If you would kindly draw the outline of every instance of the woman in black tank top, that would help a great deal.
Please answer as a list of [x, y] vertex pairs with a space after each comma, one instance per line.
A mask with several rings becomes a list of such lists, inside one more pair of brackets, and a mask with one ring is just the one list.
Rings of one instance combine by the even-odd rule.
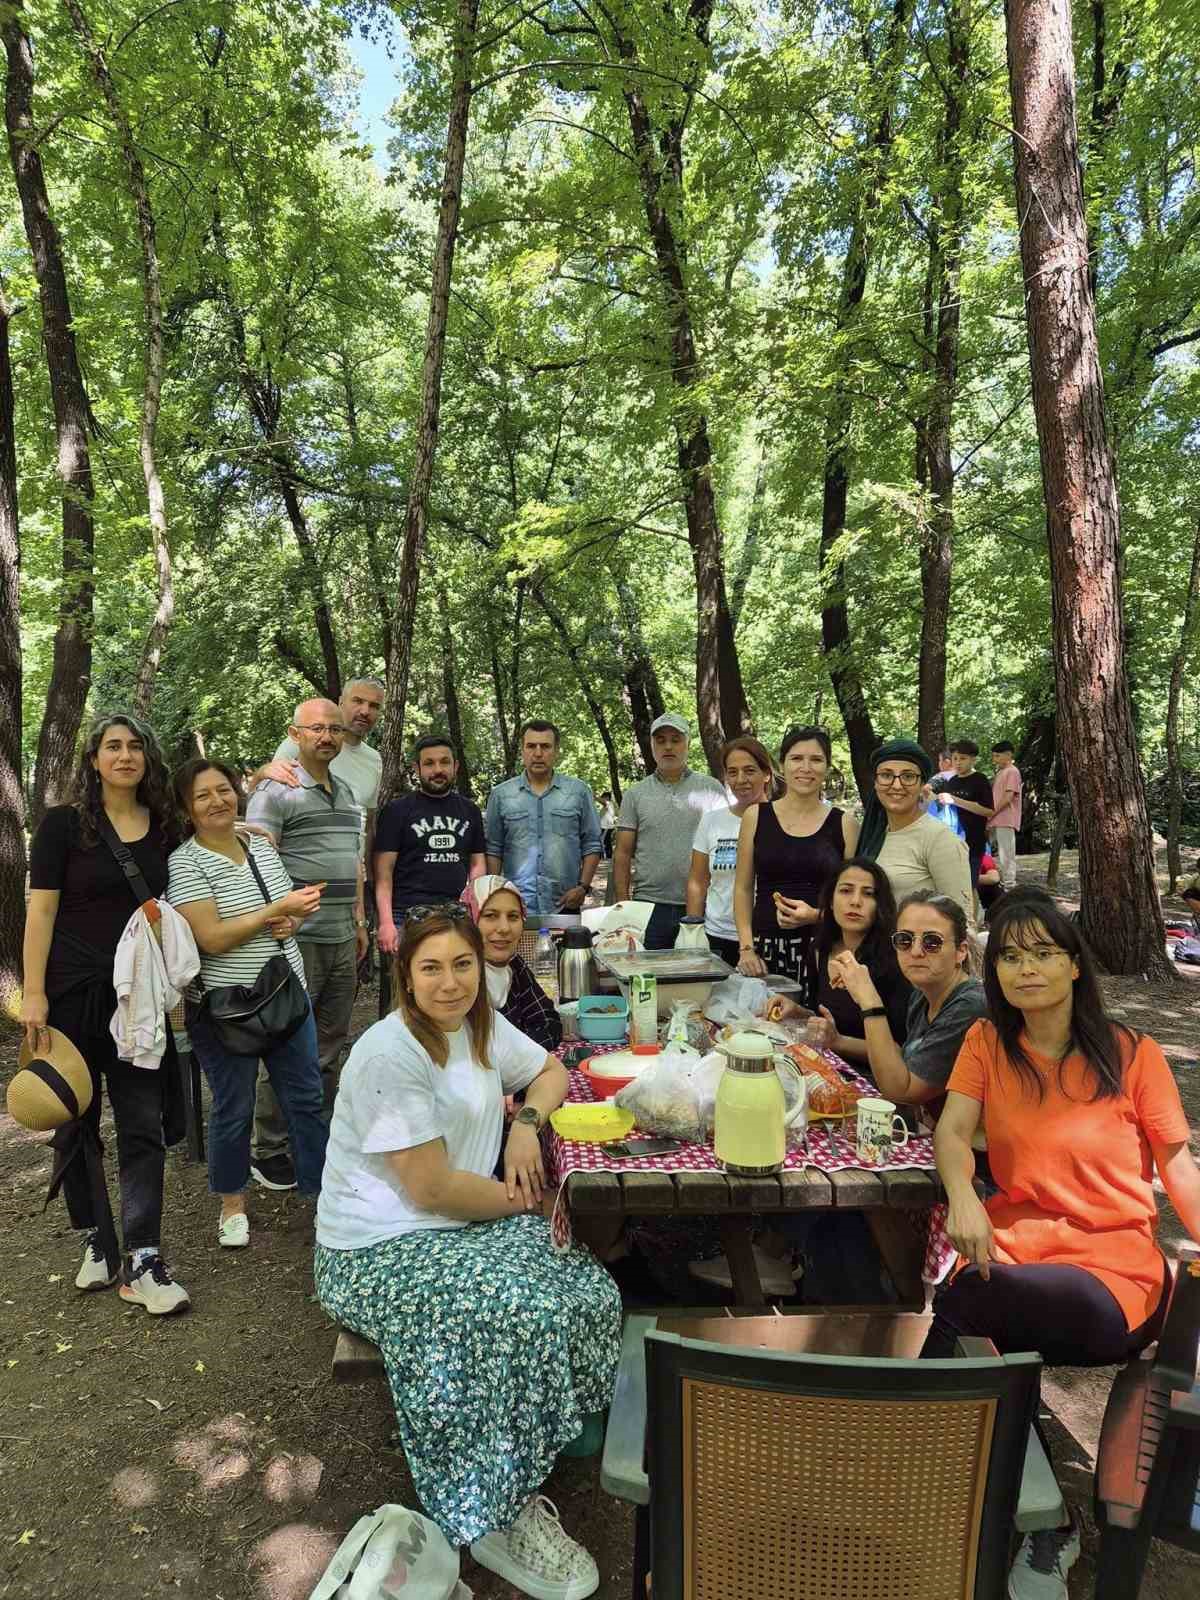
[[856, 819], [822, 801], [821, 792], [832, 759], [829, 736], [822, 728], [807, 727], [790, 730], [781, 744], [780, 761], [787, 789], [781, 800], [747, 809], [740, 835], [734, 899], [739, 948], [739, 972], [758, 977], [768, 972], [795, 979], [803, 967], [820, 915], [818, 908], [823, 886], [844, 860], [854, 853], [858, 832]]

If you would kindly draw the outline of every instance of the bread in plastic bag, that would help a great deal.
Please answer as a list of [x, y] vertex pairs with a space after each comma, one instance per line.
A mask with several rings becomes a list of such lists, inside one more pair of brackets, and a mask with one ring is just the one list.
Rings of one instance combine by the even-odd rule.
[[693, 1081], [693, 1071], [699, 1062], [697, 1056], [664, 1050], [633, 1081], [618, 1091], [613, 1100], [614, 1104], [631, 1112], [638, 1128], [646, 1132], [693, 1142], [702, 1138], [696, 1087]]
[[711, 1022], [724, 1023], [748, 1017], [764, 1016], [771, 997], [771, 990], [764, 980], [735, 974], [712, 987], [703, 1013]]

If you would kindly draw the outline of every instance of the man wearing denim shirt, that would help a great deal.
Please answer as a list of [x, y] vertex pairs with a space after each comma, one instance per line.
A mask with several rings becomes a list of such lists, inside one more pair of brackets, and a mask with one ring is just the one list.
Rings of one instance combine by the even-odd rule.
[[487, 803], [484, 821], [488, 871], [509, 877], [521, 891], [530, 913], [578, 912], [585, 899], [601, 855], [601, 829], [591, 790], [584, 781], [556, 774], [560, 733], [553, 723], [531, 719], [521, 729], [523, 776], [503, 781], [492, 790]]

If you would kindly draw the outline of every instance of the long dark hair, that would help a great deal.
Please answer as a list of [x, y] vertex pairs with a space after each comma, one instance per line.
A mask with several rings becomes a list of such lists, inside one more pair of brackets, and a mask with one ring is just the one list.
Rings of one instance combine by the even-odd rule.
[[123, 726], [142, 742], [145, 770], [136, 790], [136, 801], [150, 812], [151, 827], [157, 825], [170, 847], [178, 841], [179, 831], [171, 796], [169, 773], [155, 733], [148, 723], [130, 713], [120, 711], [100, 718], [90, 729], [77, 765], [70, 802], [79, 817], [79, 839], [83, 848], [92, 848], [100, 842], [99, 820], [103, 810], [101, 778], [93, 763], [106, 734], [113, 726]]
[[[1048, 895], [1035, 891], [1019, 891], [1003, 900], [991, 923], [984, 959], [984, 984], [990, 1017], [1008, 1059], [1026, 1087], [1032, 1088], [1040, 1102], [1045, 1093], [1041, 1076], [1021, 1041], [1025, 1015], [1005, 998], [999, 979], [998, 962], [1007, 941], [1024, 949], [1045, 941], [1065, 950], [1077, 965], [1078, 973], [1074, 983], [1068, 1054], [1081, 1054], [1094, 1078], [1092, 1101], [1121, 1093], [1124, 1071], [1136, 1050], [1139, 1034], [1106, 1014], [1092, 955], [1078, 929]], [[1065, 1089], [1061, 1061], [1058, 1068], [1060, 1085]]]
[[439, 911], [415, 921], [407, 920], [401, 930], [393, 962], [393, 993], [399, 997], [397, 1008], [409, 1030], [439, 1066], [444, 1068], [449, 1058], [449, 1047], [445, 1031], [415, 1005], [410, 978], [412, 965], [420, 946], [430, 937], [450, 932], [460, 935], [477, 960], [479, 985], [476, 999], [464, 1018], [471, 1034], [474, 1058], [480, 1066], [490, 1069], [489, 1053], [492, 1034], [492, 1012], [485, 979], [483, 940], [474, 924], [467, 915], [455, 916]]
[[233, 766], [221, 760], [205, 757], [192, 757], [175, 770], [172, 780], [172, 796], [180, 817], [180, 824], [184, 838], [191, 837], [195, 831], [190, 815], [190, 801], [195, 782], [201, 773], [210, 769], [219, 772], [230, 784], [237, 799], [238, 816], [244, 815], [245, 804], [240, 775]]
[[819, 904], [821, 919], [817, 926], [815, 942], [818, 962], [822, 966], [842, 932], [836, 921], [833, 906], [835, 891], [840, 878], [852, 867], [870, 875], [874, 885], [876, 910], [874, 922], [856, 952], [857, 959], [873, 973], [890, 971], [898, 967], [890, 938], [896, 927], [897, 909], [893, 890], [886, 873], [876, 861], [865, 857], [855, 856], [844, 861], [826, 881], [821, 892]]

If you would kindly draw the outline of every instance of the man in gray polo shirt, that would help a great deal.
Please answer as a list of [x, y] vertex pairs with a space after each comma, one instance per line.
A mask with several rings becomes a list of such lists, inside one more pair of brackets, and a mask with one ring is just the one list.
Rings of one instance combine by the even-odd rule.
[[[289, 732], [299, 751], [296, 785], [270, 780], [258, 784], [247, 806], [247, 820], [269, 832], [296, 887], [323, 884], [320, 908], [296, 933], [317, 1028], [319, 1060], [327, 1110], [332, 1110], [339, 1060], [348, 1035], [357, 984], [357, 963], [366, 950], [362, 860], [360, 850], [361, 810], [350, 787], [329, 769], [342, 748], [344, 730], [339, 706], [327, 699], [313, 699], [298, 705]], [[270, 1188], [289, 1188], [295, 1183], [287, 1150], [286, 1123], [260, 1066], [252, 1173], [257, 1181]]]
[[703, 813], [728, 804], [725, 790], [714, 778], [691, 770], [687, 764], [690, 724], [681, 716], [666, 713], [652, 722], [651, 735], [657, 770], [625, 791], [619, 814], [613, 860], [615, 890], [618, 901], [633, 898], [655, 904], [643, 938], [646, 949], [673, 948], [686, 903], [686, 891], [694, 834]]

